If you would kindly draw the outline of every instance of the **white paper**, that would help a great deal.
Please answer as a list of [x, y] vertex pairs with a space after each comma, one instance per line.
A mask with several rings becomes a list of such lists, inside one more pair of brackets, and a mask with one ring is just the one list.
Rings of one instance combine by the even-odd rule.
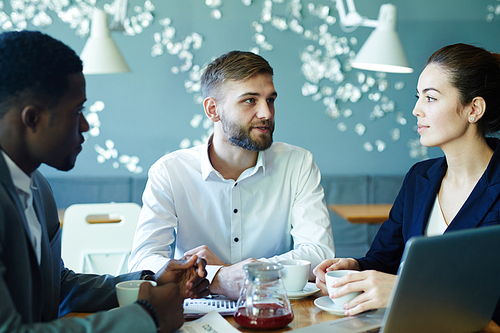
[[228, 333], [241, 332], [235, 328], [216, 311], [211, 311], [204, 316], [198, 319], [191, 321], [185, 322], [183, 326], [179, 329], [173, 333]]

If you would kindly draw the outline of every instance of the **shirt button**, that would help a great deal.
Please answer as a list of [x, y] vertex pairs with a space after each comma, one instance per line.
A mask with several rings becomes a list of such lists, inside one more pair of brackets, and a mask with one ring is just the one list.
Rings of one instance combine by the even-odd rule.
[[236, 185], [239, 183], [235, 182], [234, 186], [238, 186]]
[[236, 237], [235, 239], [234, 237], [234, 242], [238, 242], [239, 240], [240, 239]]
[[234, 209], [233, 212], [236, 213], [238, 212], [238, 209]]

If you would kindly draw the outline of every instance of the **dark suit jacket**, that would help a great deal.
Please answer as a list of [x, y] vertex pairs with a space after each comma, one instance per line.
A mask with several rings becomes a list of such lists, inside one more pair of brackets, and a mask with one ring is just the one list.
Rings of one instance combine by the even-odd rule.
[[[138, 305], [127, 306], [115, 311], [105, 312], [83, 319], [69, 319], [65, 322], [52, 320], [71, 311], [84, 312], [93, 312], [118, 307], [114, 285], [120, 281], [140, 278], [141, 272], [127, 274], [117, 277], [77, 274], [65, 268], [61, 259], [61, 233], [56, 206], [49, 184], [37, 170], [31, 175], [37, 189], [33, 191], [35, 211], [42, 227], [41, 262], [39, 266], [29, 238], [30, 231], [24, 213], [23, 207], [2, 154], [0, 152], [0, 332], [31, 331], [47, 330], [60, 331], [70, 329], [76, 332], [140, 332], [155, 331], [155, 326], [150, 316]], [[40, 325], [26, 325], [40, 322]]]
[[[365, 257], [357, 259], [363, 270], [370, 269], [396, 274], [399, 266], [406, 242], [412, 237], [424, 234], [434, 202], [447, 168], [446, 158], [442, 157], [421, 162], [414, 165], [407, 174], [400, 191], [391, 210], [388, 221], [384, 222], [374, 240], [370, 249]], [[487, 168], [468, 198], [445, 232], [463, 229], [481, 227], [500, 223], [500, 139], [488, 139], [488, 144], [495, 151]], [[493, 319], [500, 324], [500, 302]]]

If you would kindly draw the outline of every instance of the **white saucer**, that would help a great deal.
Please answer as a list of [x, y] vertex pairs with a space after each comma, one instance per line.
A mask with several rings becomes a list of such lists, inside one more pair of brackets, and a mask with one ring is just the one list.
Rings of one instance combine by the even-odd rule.
[[316, 287], [315, 283], [311, 282], [308, 282], [302, 291], [287, 291], [287, 297], [290, 299], [297, 299], [306, 297], [314, 294], [320, 290], [320, 289]]
[[327, 311], [331, 313], [339, 315], [343, 315], [345, 314], [345, 310], [340, 306], [336, 305], [329, 297], [330, 296], [324, 296], [319, 298], [315, 299], [314, 304], [319, 308], [325, 311]]

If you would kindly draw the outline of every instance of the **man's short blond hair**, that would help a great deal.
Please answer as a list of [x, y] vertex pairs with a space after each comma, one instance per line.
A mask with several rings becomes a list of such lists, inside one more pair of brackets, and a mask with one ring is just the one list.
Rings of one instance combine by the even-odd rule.
[[220, 96], [220, 88], [223, 83], [228, 80], [240, 81], [244, 81], [259, 73], [267, 73], [273, 76], [273, 69], [264, 58], [252, 52], [236, 51], [231, 51], [221, 56], [210, 63], [205, 70], [201, 78], [201, 85], [204, 98], [211, 97], [215, 97], [216, 98]]

